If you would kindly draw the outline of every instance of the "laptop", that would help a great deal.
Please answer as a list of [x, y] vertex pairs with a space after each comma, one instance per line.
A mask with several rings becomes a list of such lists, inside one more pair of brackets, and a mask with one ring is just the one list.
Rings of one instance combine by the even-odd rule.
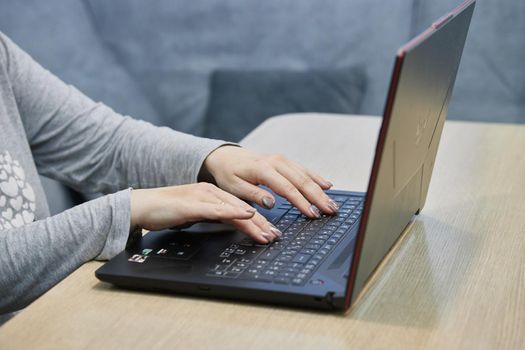
[[270, 210], [256, 206], [257, 210], [284, 233], [278, 241], [265, 245], [257, 244], [240, 232], [233, 229], [218, 233], [199, 224], [187, 229], [154, 231], [150, 233], [102, 266], [95, 273], [100, 280], [125, 288], [168, 292], [190, 295], [250, 301], [329, 310], [346, 310], [353, 304], [369, 279], [412, 220], [424, 206], [440, 138], [475, 3], [475, 0], [468, 0], [454, 11], [442, 17], [429, 28], [399, 49], [396, 56], [381, 127], [368, 186], [366, 193], [332, 190], [325, 191], [341, 207], [337, 215], [311, 220], [304, 216], [285, 199], [276, 195], [276, 206]]

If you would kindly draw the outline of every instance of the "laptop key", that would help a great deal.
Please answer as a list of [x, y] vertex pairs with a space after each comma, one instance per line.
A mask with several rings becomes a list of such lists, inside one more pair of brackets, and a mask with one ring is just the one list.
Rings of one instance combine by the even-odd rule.
[[238, 267], [231, 267], [228, 271], [228, 272], [239, 273], [243, 271], [245, 269]]
[[305, 245], [306, 250], [307, 249], [310, 249], [317, 250], [321, 248], [321, 245], [319, 244], [309, 244]]
[[319, 259], [314, 256], [314, 258], [308, 261], [309, 266], [310, 264], [316, 266], [319, 264], [321, 259]]
[[330, 238], [327, 242], [327, 244], [334, 245], [338, 242], [338, 239], [334, 238]]
[[239, 274], [241, 273], [228, 271], [224, 273], [223, 277], [235, 278], [239, 276]]
[[245, 279], [257, 281], [262, 282], [270, 282], [272, 281], [272, 277], [261, 274], [253, 274], [255, 275], [248, 274], [250, 275], [242, 276], [240, 277]]
[[221, 277], [225, 274], [225, 272], [221, 270], [216, 270], [218, 271], [211, 271], [206, 275], [210, 276], [214, 276]]
[[290, 284], [291, 280], [290, 278], [286, 277], [281, 277], [279, 276], [273, 279], [274, 282], [280, 284]]
[[319, 250], [317, 254], [323, 256], [327, 255], [329, 252], [329, 250], [322, 248], [324, 249]]
[[282, 255], [277, 258], [280, 261], [291, 261], [293, 258], [293, 256], [289, 255]]
[[332, 238], [336, 239], [340, 239], [345, 233], [346, 232], [340, 231], [342, 232], [338, 231], [336, 232], [332, 235]]
[[304, 283], [304, 279], [299, 278], [295, 278], [292, 280], [292, 284], [295, 285], [302, 285]]
[[259, 259], [264, 260], [274, 260], [281, 252], [278, 250], [268, 250], [264, 252], [259, 256]]
[[307, 282], [323, 260], [336, 246], [342, 238], [359, 219], [362, 212], [363, 202], [362, 197], [340, 196], [332, 196], [340, 206], [338, 214], [334, 216], [323, 215], [321, 219], [313, 220], [305, 217], [295, 208], [288, 204], [282, 208], [288, 211], [275, 220], [275, 224], [284, 234], [273, 243], [263, 245], [246, 238], [237, 243], [232, 244], [224, 250], [216, 265], [212, 265], [208, 274], [217, 277], [227, 277], [282, 284], [302, 285]]
[[280, 277], [282, 277], [291, 278], [295, 276], [297, 272], [296, 271], [292, 272], [288, 272], [284, 271], [286, 272], [281, 272], [277, 275]]
[[305, 254], [298, 254], [294, 257], [293, 262], [302, 263], [306, 263], [312, 256], [313, 255]]
[[214, 265], [211, 269], [210, 267], [210, 271], [220, 271], [224, 270], [229, 266], [227, 265], [218, 264]]
[[290, 276], [295, 276], [295, 274], [299, 273], [300, 269], [291, 267], [287, 267], [282, 270], [283, 272], [281, 273], [288, 273], [293, 274]]
[[256, 245], [256, 242], [255, 242], [250, 239], [245, 239], [247, 240], [244, 240], [240, 242], [239, 241], [239, 246], [248, 247], [252, 247]]

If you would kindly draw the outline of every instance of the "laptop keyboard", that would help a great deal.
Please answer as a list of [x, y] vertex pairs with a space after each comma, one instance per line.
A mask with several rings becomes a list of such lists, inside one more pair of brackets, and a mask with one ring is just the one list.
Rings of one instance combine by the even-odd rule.
[[221, 253], [216, 262], [208, 271], [207, 276], [238, 279], [283, 284], [304, 285], [309, 279], [324, 259], [336, 246], [349, 231], [352, 226], [358, 222], [362, 212], [364, 198], [360, 196], [342, 195], [330, 196], [341, 207], [335, 216], [323, 216], [319, 219], [312, 220], [304, 216], [288, 202], [281, 204], [279, 209], [288, 209], [275, 225], [283, 234], [281, 238], [270, 244], [265, 245], [259, 244], [248, 238], [232, 244]]

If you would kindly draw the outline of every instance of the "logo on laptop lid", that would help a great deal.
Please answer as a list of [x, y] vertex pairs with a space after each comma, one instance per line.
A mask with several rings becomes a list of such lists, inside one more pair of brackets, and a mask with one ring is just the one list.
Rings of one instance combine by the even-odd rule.
[[430, 115], [430, 110], [427, 110], [426, 116], [422, 118], [421, 116], [416, 126], [416, 131], [415, 138], [416, 136], [415, 143], [418, 147], [419, 146], [424, 135], [425, 130], [428, 124]]

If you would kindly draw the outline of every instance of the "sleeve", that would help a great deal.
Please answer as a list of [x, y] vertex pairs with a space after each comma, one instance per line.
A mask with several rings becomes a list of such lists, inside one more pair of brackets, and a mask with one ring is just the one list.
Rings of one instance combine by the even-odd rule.
[[85, 262], [94, 258], [108, 259], [124, 249], [130, 229], [130, 191], [127, 187], [150, 187], [191, 182], [195, 181], [203, 161], [210, 152], [225, 143], [220, 141], [203, 139], [121, 116], [102, 104], [93, 102], [73, 87], [64, 83], [40, 66], [6, 37], [0, 33], [0, 50], [7, 74], [8, 83], [13, 92], [35, 163], [40, 173], [63, 182], [81, 191], [94, 192], [117, 192], [80, 205], [57, 215], [17, 228], [0, 230], [0, 313], [12, 312], [25, 306]]
[[104, 196], [65, 211], [57, 215], [14, 229], [0, 230], [0, 300], [0, 314], [14, 311], [23, 308], [85, 262], [94, 258], [101, 259], [108, 259], [124, 249], [130, 226], [129, 190], [124, 190], [113, 194]]
[[96, 103], [71, 86], [66, 84], [43, 68], [5, 36], [1, 36], [6, 51], [7, 61], [7, 69], [19, 110], [38, 170], [42, 174], [62, 182], [80, 191], [109, 193], [128, 187], [146, 188], [195, 182], [202, 164], [210, 152], [226, 143], [222, 141], [197, 137], [162, 127], [156, 127], [148, 123], [120, 115], [101, 103]]

